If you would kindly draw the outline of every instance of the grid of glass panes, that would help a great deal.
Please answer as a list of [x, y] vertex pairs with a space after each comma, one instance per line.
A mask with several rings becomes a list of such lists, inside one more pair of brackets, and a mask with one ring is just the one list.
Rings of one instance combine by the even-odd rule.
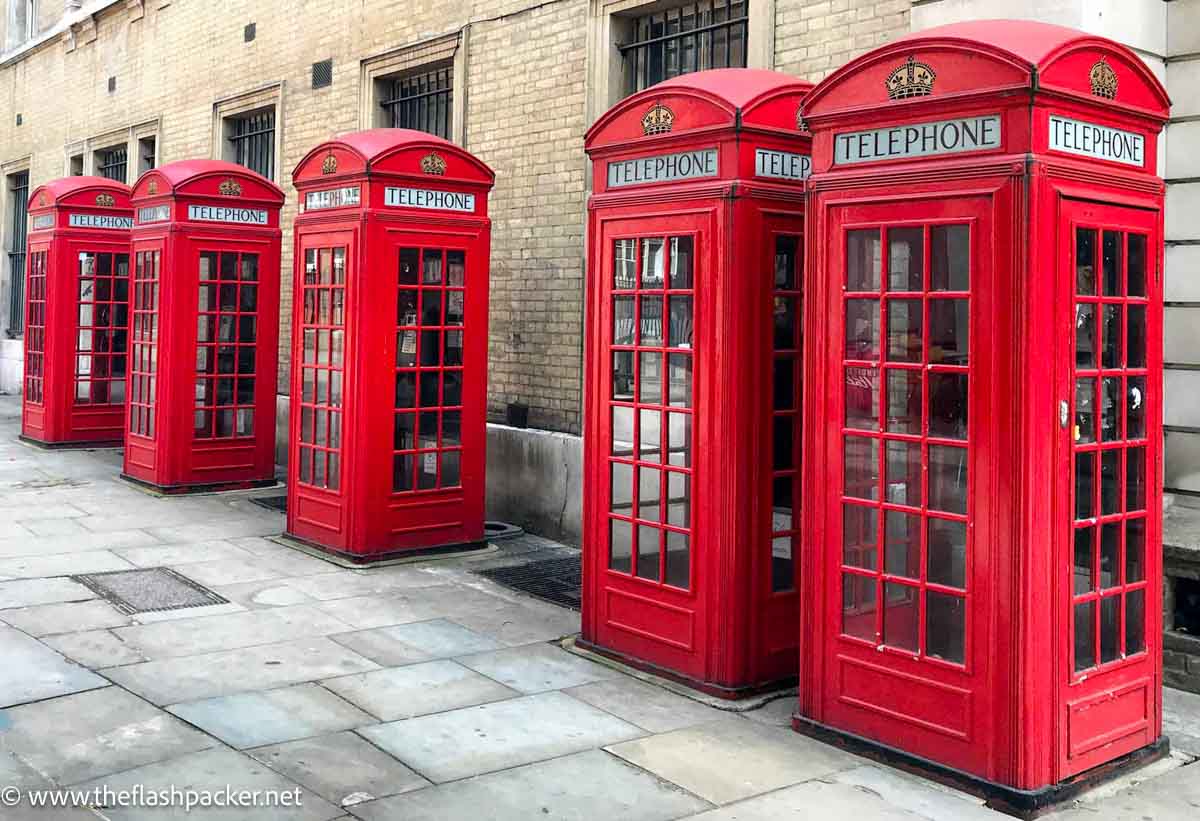
[[700, 0], [670, 7], [635, 17], [632, 23], [632, 41], [619, 46], [625, 65], [628, 93], [639, 91], [664, 80], [688, 73], [706, 69], [728, 67], [745, 67], [747, 58], [748, 0]]
[[465, 309], [465, 251], [437, 248], [403, 248], [399, 251], [397, 310], [393, 476], [393, 492], [405, 492], [461, 486], [463, 366], [463, 344]]
[[452, 64], [446, 63], [403, 75], [390, 80], [388, 84], [388, 99], [380, 103], [387, 115], [391, 127], [415, 129], [450, 139], [453, 102], [452, 95]]
[[25, 400], [31, 403], [42, 404], [44, 399], [45, 324], [46, 320], [46, 273], [47, 251], [37, 251], [30, 254], [28, 278], [28, 305], [26, 334], [24, 347], [25, 351], [24, 382]]
[[969, 566], [968, 437], [970, 238], [969, 226], [937, 224], [848, 230], [846, 234], [844, 390], [843, 583], [843, 634], [875, 644], [959, 664], [964, 663]]
[[1147, 386], [1147, 236], [1080, 226], [1075, 233], [1075, 367], [1073, 443], [1074, 449], [1074, 512], [1072, 586], [1074, 671], [1083, 671], [1145, 651], [1146, 606], [1158, 606], [1146, 600], [1146, 513], [1148, 489]]
[[346, 248], [342, 247], [306, 248], [303, 287], [302, 344], [299, 448], [299, 482], [333, 491], [340, 488], [340, 458], [344, 361], [344, 307], [346, 280]]
[[803, 242], [799, 235], [778, 235], [775, 239], [772, 304], [773, 311], [772, 360], [771, 492], [772, 496], [770, 537], [771, 587], [773, 593], [795, 589], [795, 558], [799, 533], [801, 410], [802, 327], [801, 318], [801, 279], [803, 268]]
[[199, 254], [196, 368], [193, 433], [197, 439], [251, 436], [254, 432], [257, 337], [258, 279], [258, 254], [206, 251]]
[[155, 400], [157, 353], [159, 284], [160, 278], [160, 251], [140, 251], [135, 254], [129, 368], [129, 430], [133, 434], [153, 439], [155, 432]]
[[694, 463], [693, 358], [694, 275], [695, 249], [692, 235], [614, 240], [611, 354], [612, 358], [610, 478], [609, 569], [685, 589], [689, 587], [693, 523], [692, 494]]
[[125, 254], [79, 252], [78, 258], [78, 325], [76, 331], [75, 370], [75, 403], [80, 404], [123, 404], [125, 399], [125, 382], [129, 311], [129, 256]]

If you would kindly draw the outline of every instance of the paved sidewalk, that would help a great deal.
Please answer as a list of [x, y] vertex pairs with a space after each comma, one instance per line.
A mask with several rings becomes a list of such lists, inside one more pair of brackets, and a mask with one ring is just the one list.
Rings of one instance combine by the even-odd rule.
[[[720, 711], [569, 654], [552, 642], [579, 629], [577, 614], [495, 586], [471, 570], [498, 561], [497, 557], [348, 571], [264, 539], [281, 531], [283, 518], [238, 496], [155, 499], [118, 481], [117, 452], [41, 452], [16, 442], [18, 404], [0, 397], [0, 789], [89, 788], [300, 790], [299, 808], [193, 810], [135, 807], [68, 809], [0, 808], [2, 821], [211, 818], [283, 821], [508, 819], [774, 821], [781, 819], [1003, 819], [972, 798], [861, 759], [789, 731], [790, 697], [743, 714]], [[1052, 817], [1064, 819], [1192, 819], [1200, 818], [1200, 770], [1175, 759]], [[227, 598], [232, 603], [131, 618], [67, 576], [73, 573], [167, 566]], [[1180, 747], [1200, 754], [1200, 697], [1170, 692], [1167, 721]], [[532, 538], [514, 547], [545, 546]]]

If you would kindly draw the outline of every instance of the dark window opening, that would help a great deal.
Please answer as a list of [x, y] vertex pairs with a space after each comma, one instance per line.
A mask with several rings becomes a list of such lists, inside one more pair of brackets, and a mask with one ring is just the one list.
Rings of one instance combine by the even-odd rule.
[[1175, 631], [1185, 633], [1196, 636], [1200, 636], [1200, 580], [1178, 577], [1171, 579], [1174, 584], [1174, 602], [1173, 623]]
[[29, 175], [27, 171], [8, 175], [9, 217], [8, 235], [9, 237], [8, 258], [11, 287], [10, 294], [8, 335], [12, 338], [22, 335], [24, 320], [26, 244], [27, 218], [27, 210], [29, 191]]
[[748, 27], [748, 0], [703, 0], [639, 16], [632, 20], [631, 41], [618, 46], [625, 64], [627, 95], [667, 79], [704, 69], [746, 66]]
[[387, 125], [396, 128], [408, 128], [427, 132], [447, 139], [451, 139], [453, 70], [451, 64], [447, 63], [388, 79], [385, 83], [384, 100], [381, 104], [387, 115]]
[[232, 119], [232, 128], [229, 138], [233, 151], [233, 161], [269, 179], [274, 179], [274, 166], [275, 112], [273, 107], [254, 112]]
[[124, 145], [102, 150], [97, 153], [97, 172], [99, 176], [124, 183], [126, 179], [127, 165], [127, 149]]
[[153, 169], [157, 166], [157, 142], [154, 136], [140, 138], [138, 142], [139, 164], [138, 170], [140, 174]]

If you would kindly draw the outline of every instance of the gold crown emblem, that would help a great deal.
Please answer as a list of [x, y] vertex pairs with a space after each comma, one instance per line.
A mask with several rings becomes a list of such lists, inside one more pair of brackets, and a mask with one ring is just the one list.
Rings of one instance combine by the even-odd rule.
[[420, 164], [421, 169], [424, 173], [432, 175], [444, 175], [447, 167], [445, 159], [436, 152], [431, 152], [421, 159]]
[[323, 161], [322, 166], [322, 174], [332, 174], [336, 172], [338, 167], [338, 162], [336, 157], [330, 152]]
[[1115, 71], [1103, 57], [1090, 68], [1089, 77], [1092, 93], [1096, 96], [1114, 100], [1118, 89], [1118, 79]]
[[669, 108], [659, 103], [655, 103], [642, 118], [642, 124], [644, 135], [650, 135], [667, 133], [672, 130], [675, 115]]
[[156, 180], [150, 180], [147, 185], [147, 194], [152, 195], [157, 194], [158, 188]]
[[115, 205], [115, 198], [111, 195], [102, 193], [97, 196], [95, 201], [98, 206], [110, 207]]
[[906, 62], [892, 71], [884, 82], [889, 98], [894, 100], [928, 95], [932, 94], [936, 73], [929, 65], [916, 61], [914, 56], [910, 56]]
[[808, 126], [802, 115], [802, 107], [798, 106], [797, 108], [795, 117], [797, 129], [802, 132], [808, 132], [809, 130]]
[[242, 193], [242, 187], [238, 182], [232, 179], [227, 179], [219, 185], [219, 194], [226, 196], [240, 196]]

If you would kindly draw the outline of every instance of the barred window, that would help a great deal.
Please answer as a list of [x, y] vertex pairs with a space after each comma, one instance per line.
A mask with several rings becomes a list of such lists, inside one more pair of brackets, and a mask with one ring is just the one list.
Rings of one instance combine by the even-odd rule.
[[97, 162], [97, 174], [102, 177], [121, 182], [126, 182], [127, 160], [127, 146], [120, 145], [98, 151], [96, 156]]
[[427, 132], [451, 140], [453, 70], [452, 63], [447, 62], [431, 66], [425, 66], [414, 72], [409, 72], [386, 79], [382, 106], [387, 116], [388, 124], [395, 128], [408, 128]]
[[229, 118], [228, 139], [232, 148], [232, 161], [250, 169], [268, 179], [274, 180], [275, 162], [275, 136], [276, 118], [275, 111], [272, 107]]
[[18, 337], [22, 335], [24, 327], [24, 316], [26, 260], [27, 202], [29, 194], [29, 171], [23, 171], [8, 175], [8, 232], [7, 253], [10, 277], [10, 294], [8, 334], [12, 337]]
[[699, 0], [678, 6], [641, 15], [633, 19], [630, 29], [631, 41], [617, 45], [624, 61], [627, 95], [668, 79], [699, 70], [728, 67], [745, 67], [747, 63], [748, 0]]

